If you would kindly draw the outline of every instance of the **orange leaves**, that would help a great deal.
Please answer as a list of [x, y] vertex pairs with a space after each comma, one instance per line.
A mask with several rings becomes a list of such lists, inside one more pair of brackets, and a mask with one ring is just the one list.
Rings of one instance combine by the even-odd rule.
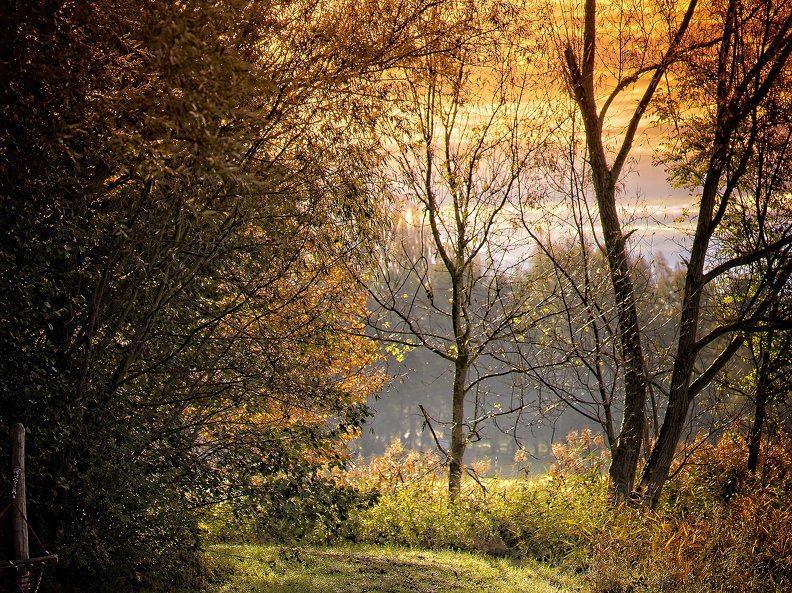
[[[332, 463], [347, 455], [344, 443], [358, 435], [358, 424], [365, 400], [382, 386], [386, 375], [375, 366], [379, 356], [376, 345], [363, 334], [361, 322], [367, 311], [365, 298], [342, 267], [315, 261], [313, 267], [301, 266], [268, 281], [260, 281], [253, 291], [220, 292], [217, 305], [223, 313], [211, 336], [219, 353], [214, 370], [206, 375], [219, 385], [226, 385], [225, 394], [214, 397], [207, 403], [195, 403], [185, 411], [201, 429], [201, 439], [205, 444], [225, 442], [232, 448], [238, 443], [257, 449], [266, 449], [266, 442], [276, 439], [282, 446], [287, 442], [292, 455], [312, 465]], [[247, 262], [240, 262], [238, 273], [242, 275]]]

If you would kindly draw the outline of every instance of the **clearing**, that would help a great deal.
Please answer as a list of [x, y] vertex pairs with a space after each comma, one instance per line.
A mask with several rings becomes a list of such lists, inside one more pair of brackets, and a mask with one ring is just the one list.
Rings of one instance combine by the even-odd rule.
[[214, 545], [205, 552], [211, 580], [207, 593], [455, 593], [569, 593], [583, 591], [582, 580], [578, 577], [538, 563], [527, 561], [518, 562], [461, 552], [409, 550], [391, 547], [359, 546], [316, 548], [245, 545]]

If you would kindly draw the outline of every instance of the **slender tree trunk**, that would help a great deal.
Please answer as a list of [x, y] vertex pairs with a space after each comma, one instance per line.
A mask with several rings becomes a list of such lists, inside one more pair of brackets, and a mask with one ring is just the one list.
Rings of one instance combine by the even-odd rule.
[[768, 336], [767, 347], [762, 353], [755, 397], [755, 411], [749, 439], [749, 447], [747, 463], [747, 468], [749, 472], [755, 472], [758, 468], [758, 464], [763, 428], [766, 416], [766, 410], [769, 382], [769, 368], [771, 363], [769, 350], [773, 340], [773, 332], [771, 331]]
[[624, 365], [624, 410], [618, 440], [614, 449], [610, 473], [613, 485], [614, 498], [620, 501], [629, 499], [632, 495], [642, 443], [645, 422], [646, 383], [643, 371], [644, 362], [633, 282], [630, 274], [626, 249], [626, 239], [621, 228], [616, 205], [616, 177], [608, 165], [601, 139], [601, 124], [593, 104], [593, 87], [591, 93], [592, 100], [580, 100], [579, 104], [583, 113], [591, 168], [600, 219], [604, 235], [611, 282], [616, 303], [621, 353]]
[[465, 387], [468, 369], [468, 362], [459, 358], [455, 361], [452, 401], [452, 415], [451, 438], [449, 450], [449, 479], [448, 486], [450, 499], [454, 500], [460, 492], [464, 467], [463, 459], [467, 443], [464, 426], [464, 413]]
[[[704, 267], [713, 227], [713, 217], [718, 194], [718, 186], [722, 169], [719, 165], [723, 160], [723, 148], [720, 154], [713, 155], [709, 172], [703, 188], [696, 229], [685, 279], [676, 355], [670, 382], [668, 404], [658, 437], [644, 470], [640, 488], [645, 503], [652, 507], [656, 505], [661, 491], [668, 478], [671, 467], [693, 397], [690, 388], [698, 347], [696, 343], [699, 327]], [[727, 142], [721, 141], [719, 146], [726, 146]]]
[[[668, 405], [659, 435], [645, 468], [641, 483], [644, 500], [651, 506], [655, 506], [663, 486], [667, 480], [672, 462], [685, 424], [692, 399], [690, 391], [690, 384], [697, 352], [696, 343], [699, 322], [702, 276], [706, 248], [709, 243], [709, 234], [702, 230], [696, 234], [686, 277], [686, 282], [676, 357], [673, 367], [670, 385]], [[709, 219], [706, 208], [702, 208], [698, 225], [703, 225], [702, 219]]]
[[[595, 91], [596, 0], [586, 0], [584, 15], [583, 48], [582, 59], [578, 59], [571, 45], [566, 48], [565, 57], [573, 97], [583, 118], [589, 161], [606, 248], [606, 253], [617, 310], [620, 350], [624, 365], [624, 410], [618, 441], [614, 449], [610, 471], [614, 498], [619, 501], [631, 499], [642, 445], [645, 420], [646, 383], [643, 371], [645, 365], [641, 344], [635, 293], [629, 270], [625, 238], [619, 221], [616, 203], [616, 184], [626, 155], [629, 151], [634, 131], [628, 133], [616, 161], [612, 167], [608, 164], [602, 137], [602, 120], [597, 107]], [[634, 121], [639, 121], [642, 111], [636, 111]]]
[[466, 322], [465, 307], [465, 287], [463, 279], [466, 268], [464, 264], [465, 244], [465, 228], [457, 218], [458, 230], [456, 257], [451, 269], [452, 295], [451, 317], [456, 351], [454, 362], [454, 374], [452, 398], [452, 414], [451, 441], [449, 449], [449, 499], [454, 501], [460, 492], [464, 467], [464, 455], [467, 443], [464, 421], [464, 406], [466, 391], [467, 376], [471, 361], [468, 342], [470, 329]]
[[661, 490], [667, 480], [677, 447], [686, 422], [690, 402], [687, 396], [689, 378], [692, 372], [692, 359], [681, 362], [677, 361], [674, 365], [673, 376], [676, 377], [676, 382], [672, 379], [672, 384], [676, 383], [672, 388], [669, 399], [669, 403], [659, 435], [646, 466], [642, 477], [640, 489], [643, 495], [643, 501], [653, 508], [657, 503]]
[[[612, 179], [604, 186], [596, 191], [606, 246], [608, 263], [616, 302], [621, 353], [624, 365], [624, 410], [618, 440], [613, 453], [610, 474], [613, 485], [615, 499], [620, 501], [627, 500], [632, 496], [645, 426], [646, 381], [643, 372], [644, 362], [634, 289], [628, 266], [625, 241], [616, 212], [615, 201], [615, 184]], [[599, 175], [610, 173], [604, 168]]]

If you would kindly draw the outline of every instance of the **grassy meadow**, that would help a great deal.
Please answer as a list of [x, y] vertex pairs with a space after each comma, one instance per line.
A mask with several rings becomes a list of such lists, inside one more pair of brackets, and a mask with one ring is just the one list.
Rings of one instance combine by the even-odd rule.
[[448, 502], [441, 464], [435, 456], [403, 451], [396, 443], [384, 456], [338, 476], [339, 482], [370, 494], [369, 503], [345, 509], [342, 521], [318, 523], [297, 543], [277, 544], [255, 531], [226, 535], [205, 549], [207, 593], [226, 593], [246, 591], [310, 593], [328, 591], [359, 593], [411, 592], [460, 593], [479, 591], [519, 592], [664, 593], [779, 593], [792, 590], [792, 520], [789, 513], [791, 464], [786, 445], [767, 450], [761, 475], [745, 475], [740, 468], [745, 453], [740, 440], [725, 437], [716, 445], [702, 442], [688, 465], [680, 469], [657, 510], [609, 505], [604, 471], [608, 459], [591, 434], [571, 435], [566, 445], [555, 447], [557, 463], [548, 474], [539, 477], [469, 479], [457, 501]]
[[210, 585], [206, 593], [232, 593], [254, 591], [273, 593], [319, 593], [334, 592], [357, 593], [476, 593], [481, 592], [518, 593], [529, 591], [536, 593], [569, 593], [582, 590], [582, 581], [574, 576], [536, 562], [515, 562], [507, 559], [451, 550], [432, 551], [400, 548], [391, 546], [349, 545], [326, 548], [307, 547], [293, 548], [252, 545], [212, 546], [205, 552]]

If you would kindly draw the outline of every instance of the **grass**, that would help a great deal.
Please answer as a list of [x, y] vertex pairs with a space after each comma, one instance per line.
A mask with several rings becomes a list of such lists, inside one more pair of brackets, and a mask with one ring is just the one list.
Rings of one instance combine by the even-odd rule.
[[447, 551], [424, 551], [382, 546], [350, 546], [327, 548], [289, 548], [273, 546], [239, 545], [210, 547], [206, 552], [210, 583], [207, 593], [471, 593], [493, 592], [504, 593], [570, 593], [583, 590], [580, 578], [531, 561], [516, 562], [463, 552]]
[[[666, 489], [665, 498], [656, 510], [609, 506], [602, 457], [588, 453], [590, 437], [570, 435], [567, 446], [554, 448], [559, 466], [544, 480], [487, 480], [487, 491], [469, 488], [450, 504], [434, 459], [397, 449], [352, 476], [364, 491], [375, 489], [381, 494], [375, 505], [352, 510], [337, 532], [318, 525], [310, 541], [329, 543], [353, 540], [358, 543], [331, 547], [213, 546], [205, 550], [208, 586], [199, 593], [469, 593], [570, 593], [584, 590], [593, 593], [625, 592], [644, 593], [778, 593], [792, 591], [792, 524], [791, 501], [792, 446], [786, 439], [766, 449], [761, 473], [753, 476], [744, 468], [746, 439], [726, 434], [718, 443], [702, 442]], [[726, 488], [738, 478], [737, 488], [725, 496]], [[244, 532], [236, 542], [256, 534]]]

